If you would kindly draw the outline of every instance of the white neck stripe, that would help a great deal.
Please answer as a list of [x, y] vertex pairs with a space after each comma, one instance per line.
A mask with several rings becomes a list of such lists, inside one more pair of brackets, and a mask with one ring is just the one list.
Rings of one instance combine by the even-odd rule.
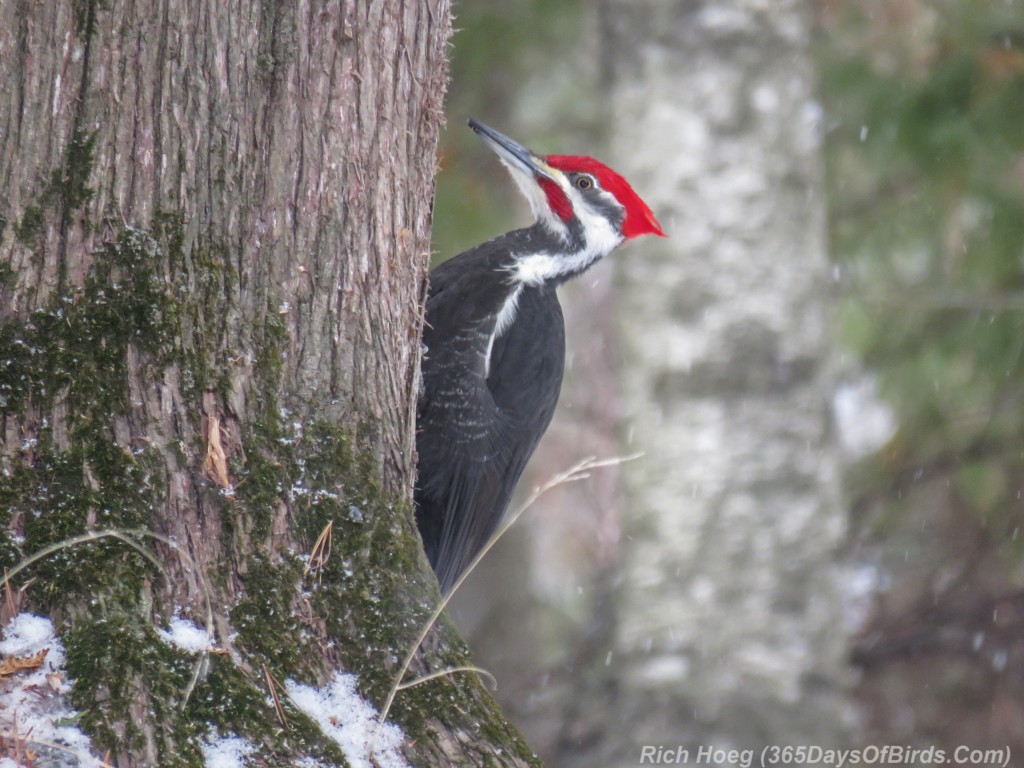
[[516, 317], [519, 298], [524, 286], [520, 283], [513, 290], [506, 299], [498, 313], [494, 328], [488, 340], [485, 357], [485, 378], [489, 377], [492, 350], [495, 340], [506, 332]]
[[584, 219], [586, 243], [582, 249], [575, 253], [554, 255], [543, 252], [519, 257], [510, 269], [513, 281], [532, 286], [539, 286], [548, 281], [577, 274], [585, 270], [616, 248], [624, 240], [607, 220], [596, 215], [591, 215], [588, 220]]

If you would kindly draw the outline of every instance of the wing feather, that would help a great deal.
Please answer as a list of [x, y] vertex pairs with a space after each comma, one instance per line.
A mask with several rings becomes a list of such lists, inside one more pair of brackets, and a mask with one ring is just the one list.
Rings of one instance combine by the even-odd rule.
[[458, 257], [435, 270], [427, 306], [426, 353], [423, 366], [424, 386], [418, 409], [419, 482], [416, 491], [417, 520], [429, 559], [436, 570], [443, 592], [448, 590], [499, 526], [519, 478], [551, 418], [558, 397], [564, 361], [564, 330], [560, 308], [553, 288], [527, 287], [521, 290], [516, 319], [492, 344], [491, 339], [498, 310], [514, 286], [500, 286], [490, 294], [465, 282], [472, 279], [472, 269], [459, 268]]

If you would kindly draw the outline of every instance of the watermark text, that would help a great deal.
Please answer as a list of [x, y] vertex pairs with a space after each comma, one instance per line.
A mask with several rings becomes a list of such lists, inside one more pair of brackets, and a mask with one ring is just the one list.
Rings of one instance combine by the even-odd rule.
[[976, 748], [963, 745], [952, 749], [895, 745], [871, 745], [854, 749], [830, 749], [808, 745], [792, 746], [770, 745], [759, 749], [731, 749], [708, 746], [691, 747], [656, 745], [643, 745], [640, 750], [639, 765], [675, 765], [720, 766], [732, 768], [773, 768], [777, 766], [826, 766], [830, 768], [845, 768], [849, 766], [928, 766], [932, 765], [971, 766], [977, 768], [1006, 768], [1010, 765], [1011, 751], [1009, 746], [997, 748]]

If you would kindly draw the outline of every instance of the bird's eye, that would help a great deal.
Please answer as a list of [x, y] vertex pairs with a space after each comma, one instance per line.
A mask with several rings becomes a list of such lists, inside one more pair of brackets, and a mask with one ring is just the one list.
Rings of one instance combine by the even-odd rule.
[[590, 189], [593, 185], [593, 180], [588, 176], [580, 176], [576, 181], [576, 185], [578, 189], [582, 190], [586, 190]]

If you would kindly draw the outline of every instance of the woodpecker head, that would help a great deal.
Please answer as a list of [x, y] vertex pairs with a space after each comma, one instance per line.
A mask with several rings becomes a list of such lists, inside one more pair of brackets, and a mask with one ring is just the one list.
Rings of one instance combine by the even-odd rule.
[[471, 119], [468, 124], [499, 157], [528, 201], [540, 225], [560, 241], [560, 247], [549, 252], [525, 254], [518, 258], [514, 270], [516, 278], [525, 283], [537, 284], [550, 280], [560, 281], [580, 273], [626, 240], [646, 234], [666, 236], [651, 210], [621, 175], [597, 160], [583, 156], [550, 155], [542, 157], [490, 127]]

